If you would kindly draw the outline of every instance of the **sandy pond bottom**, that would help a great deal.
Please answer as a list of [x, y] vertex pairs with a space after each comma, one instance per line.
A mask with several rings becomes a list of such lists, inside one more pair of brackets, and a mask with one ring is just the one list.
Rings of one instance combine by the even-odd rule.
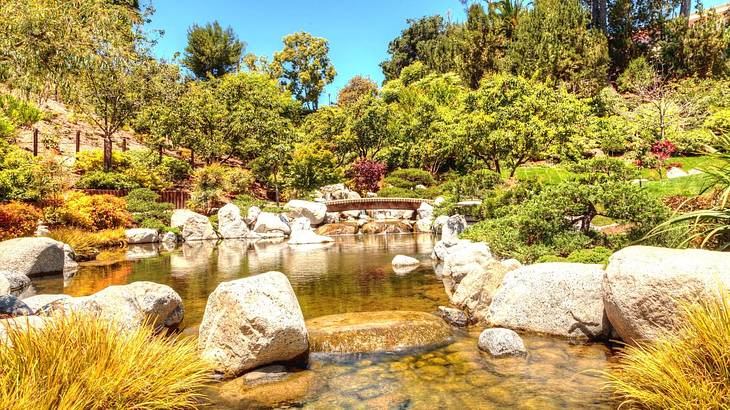
[[[275, 377], [276, 381], [247, 381], [243, 378], [211, 385], [208, 392], [214, 408], [274, 408], [279, 407], [377, 409], [485, 409], [508, 408], [541, 409], [573, 408], [577, 409], [616, 408], [616, 403], [601, 389], [603, 381], [598, 372], [605, 370], [612, 359], [612, 352], [603, 344], [573, 344], [560, 339], [523, 334], [529, 354], [526, 358], [493, 359], [477, 349], [479, 328], [467, 331], [457, 331], [453, 343], [432, 350], [399, 354], [341, 358], [313, 355], [306, 369], [288, 369], [291, 373]], [[108, 286], [145, 280], [168, 284], [181, 295], [187, 313], [183, 326], [192, 333], [202, 317], [207, 297], [219, 283], [273, 270], [280, 270], [289, 277], [306, 319], [337, 313], [388, 310], [411, 310], [435, 312], [438, 305], [449, 305], [443, 287], [435, 275], [429, 258], [435, 239], [429, 235], [343, 236], [331, 245], [292, 248], [282, 243], [248, 243], [244, 241], [205, 242], [185, 245], [170, 252], [159, 252], [152, 247], [130, 249], [124, 261], [109, 255], [109, 262], [84, 264], [76, 277], [64, 284], [59, 278], [46, 278], [34, 281], [36, 293], [65, 293], [77, 296], [91, 294]], [[412, 256], [424, 261], [421, 267], [407, 274], [394, 273], [389, 263], [397, 253]]]

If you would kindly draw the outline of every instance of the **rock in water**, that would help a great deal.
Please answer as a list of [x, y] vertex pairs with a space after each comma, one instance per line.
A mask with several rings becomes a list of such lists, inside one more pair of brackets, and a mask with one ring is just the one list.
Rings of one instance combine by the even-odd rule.
[[227, 376], [235, 376], [247, 370], [274, 362], [291, 360], [299, 357], [308, 350], [307, 331], [301, 310], [293, 290], [286, 276], [279, 272], [270, 272], [243, 279], [221, 283], [209, 297], [199, 332], [198, 346], [203, 358], [211, 362], [217, 371]]
[[233, 203], [229, 203], [218, 210], [218, 230], [222, 238], [227, 239], [236, 239], [245, 237], [249, 232], [249, 228], [241, 215], [240, 208]]
[[398, 311], [383, 311], [379, 312], [363, 312], [339, 314], [320, 317], [306, 321], [310, 339], [310, 351], [317, 352], [354, 354], [359, 353], [397, 352], [428, 347], [443, 345], [450, 341], [452, 336], [451, 329], [443, 320], [435, 316], [424, 312]]
[[419, 219], [431, 219], [433, 218], [433, 214], [434, 208], [429, 204], [425, 202], [421, 203], [417, 211]]
[[63, 273], [66, 261], [63, 243], [44, 237], [34, 237], [32, 238], [18, 238], [0, 242], [0, 270], [12, 272], [25, 275], [31, 277], [38, 275], [50, 273]]
[[218, 238], [209, 219], [205, 216], [186, 209], [180, 209], [174, 211], [171, 218], [171, 227], [181, 229], [181, 237], [186, 241], [213, 240], [217, 240]]
[[327, 207], [324, 203], [299, 200], [291, 200], [284, 206], [289, 210], [287, 215], [291, 218], [295, 218], [304, 217], [308, 219], [313, 226], [319, 225], [324, 221], [327, 211]]
[[22, 301], [16, 297], [11, 295], [5, 295], [0, 297], [0, 315], [19, 316], [25, 316], [30, 315], [34, 312]]
[[478, 345], [480, 349], [489, 353], [494, 357], [509, 356], [519, 356], [526, 355], [527, 351], [522, 340], [518, 334], [510, 329], [496, 328], [491, 328], [483, 331], [479, 336]]
[[418, 233], [432, 233], [433, 227], [433, 223], [434, 223], [432, 218], [423, 218], [418, 220], [417, 220], [415, 224], [414, 225], [414, 231]]
[[0, 284], [0, 295], [5, 294], [11, 294], [17, 296], [21, 294], [30, 287], [31, 283], [31, 279], [27, 276], [23, 274], [14, 272], [4, 271], [0, 271], [0, 282], [7, 285], [7, 292], [3, 292], [4, 285]]
[[316, 234], [328, 236], [333, 235], [352, 235], [357, 233], [359, 229], [357, 223], [337, 223], [333, 224], [328, 224], [320, 227], [316, 230]]
[[400, 221], [387, 221], [383, 222], [367, 222], [362, 226], [361, 231], [364, 234], [376, 234], [399, 233], [407, 233], [412, 232], [411, 226], [404, 222]]
[[447, 244], [457, 243], [459, 239], [458, 236], [467, 228], [467, 223], [465, 219], [462, 215], [454, 215], [450, 216], [442, 228], [442, 235], [441, 240]]
[[396, 255], [392, 261], [392, 265], [394, 268], [401, 267], [405, 267], [416, 266], [420, 265], [420, 261], [418, 259], [404, 255]]
[[127, 229], [125, 232], [126, 239], [128, 244], [143, 244], [154, 243], [159, 242], [159, 237], [158, 233], [156, 229], [142, 228], [137, 228], [133, 229]]
[[507, 273], [500, 287], [494, 295], [488, 311], [487, 321], [494, 326], [549, 334], [566, 337], [594, 339], [605, 338], [611, 328], [604, 317], [604, 309], [601, 286], [601, 281], [604, 273], [601, 265], [591, 265], [575, 263], [543, 263], [523, 267]]
[[327, 236], [317, 235], [314, 231], [310, 230], [298, 230], [300, 231], [295, 231], [290, 235], [290, 239], [287, 243], [290, 245], [317, 244], [334, 242], [333, 238]]
[[439, 314], [445, 321], [453, 326], [460, 327], [466, 327], [469, 322], [468, 316], [462, 311], [458, 309], [442, 306], [438, 306]]
[[291, 229], [287, 222], [279, 215], [267, 212], [261, 212], [257, 218], [253, 231], [260, 234], [269, 235], [278, 235], [282, 237], [287, 236], [291, 233]]
[[681, 310], [680, 304], [706, 301], [717, 296], [721, 286], [730, 289], [730, 253], [691, 249], [672, 249], [641, 246], [633, 246], [620, 250], [611, 256], [603, 281], [604, 303], [608, 319], [617, 333], [625, 342], [632, 343], [636, 341], [655, 339], [663, 332], [672, 330], [677, 324]]

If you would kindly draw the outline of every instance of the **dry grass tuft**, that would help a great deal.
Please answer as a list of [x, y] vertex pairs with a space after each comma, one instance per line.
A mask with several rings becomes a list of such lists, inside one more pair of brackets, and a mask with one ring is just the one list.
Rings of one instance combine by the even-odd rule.
[[90, 232], [78, 229], [70, 228], [62, 228], [60, 229], [54, 229], [49, 236], [53, 239], [68, 244], [73, 248], [78, 260], [81, 261], [94, 259], [103, 249], [114, 248], [120, 248], [126, 246], [126, 239], [125, 230], [122, 228], [102, 230], [95, 232]]
[[209, 368], [198, 356], [195, 340], [155, 335], [151, 327], [145, 326], [135, 331], [120, 333], [114, 324], [83, 315], [74, 314], [51, 320], [44, 328], [24, 331], [8, 329], [9, 345], [0, 344], [0, 408], [10, 410], [19, 409], [186, 409], [197, 408], [203, 400], [200, 390], [208, 380]]
[[635, 347], [629, 346], [621, 353], [619, 363], [607, 376], [609, 380], [607, 387], [614, 392], [622, 402], [622, 407], [656, 409], [680, 408], [713, 409], [730, 409], [730, 296], [724, 292], [720, 298], [684, 308], [684, 321], [677, 331], [653, 342], [645, 342]]

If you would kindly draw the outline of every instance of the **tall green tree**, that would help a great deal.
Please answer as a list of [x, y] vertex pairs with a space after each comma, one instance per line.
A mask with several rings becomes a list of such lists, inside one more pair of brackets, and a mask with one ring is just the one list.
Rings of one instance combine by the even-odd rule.
[[446, 30], [446, 24], [441, 16], [436, 15], [434, 16], [426, 17], [416, 20], [406, 20], [409, 26], [401, 32], [401, 34], [389, 43], [388, 48], [389, 59], [380, 64], [382, 70], [386, 81], [398, 78], [402, 69], [409, 66], [417, 61], [424, 61], [428, 52], [440, 41], [445, 34]]
[[378, 92], [378, 85], [370, 79], [358, 75], [350, 79], [346, 85], [339, 91], [338, 95], [337, 104], [340, 106], [346, 106], [356, 102], [361, 98], [368, 96], [376, 96]]
[[329, 57], [329, 45], [326, 39], [313, 36], [305, 31], [284, 36], [284, 49], [275, 53], [272, 65], [274, 74], [296, 99], [302, 103], [309, 110], [316, 111], [319, 105], [319, 98], [325, 87], [333, 81], [336, 74], [335, 69]]
[[588, 14], [578, 0], [536, 0], [534, 6], [518, 25], [514, 39], [509, 48], [509, 65], [516, 74], [544, 79], [556, 85], [565, 84], [571, 91], [587, 94], [593, 94], [603, 87], [607, 81], [608, 57], [606, 37], [599, 30], [589, 29]]
[[187, 36], [188, 43], [185, 49], [182, 64], [187, 68], [199, 79], [206, 80], [208, 76], [220, 77], [227, 73], [233, 72], [239, 68], [245, 45], [236, 35], [231, 27], [224, 29], [215, 21], [202, 26], [195, 24], [189, 28]]

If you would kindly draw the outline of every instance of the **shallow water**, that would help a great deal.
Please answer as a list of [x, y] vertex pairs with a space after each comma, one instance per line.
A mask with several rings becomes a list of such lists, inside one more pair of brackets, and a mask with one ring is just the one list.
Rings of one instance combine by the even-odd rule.
[[[480, 329], [473, 328], [468, 331], [458, 331], [453, 344], [429, 351], [397, 355], [364, 356], [337, 360], [324, 356], [313, 356], [307, 369], [291, 374], [281, 381], [261, 384], [245, 383], [240, 379], [214, 385], [209, 392], [216, 408], [260, 408], [290, 406], [309, 408], [480, 409], [505, 408], [545, 409], [552, 408], [611, 408], [616, 407], [601, 390], [602, 380], [595, 371], [605, 370], [613, 354], [602, 344], [571, 344], [564, 340], [532, 335], [523, 335], [529, 354], [527, 358], [494, 359], [479, 351], [476, 345]], [[146, 280], [170, 285], [182, 296], [185, 308], [183, 327], [194, 327], [200, 322], [208, 296], [219, 283], [272, 270], [279, 270], [288, 276], [306, 319], [344, 312], [390, 310], [412, 310], [434, 312], [439, 305], [449, 305], [443, 286], [434, 273], [429, 256], [435, 241], [431, 235], [341, 236], [333, 244], [292, 248], [284, 243], [249, 243], [245, 241], [200, 242], [156, 255], [154, 247], [130, 249], [126, 257], [139, 259], [102, 263], [84, 264], [76, 276], [64, 285], [59, 278], [42, 278], [33, 282], [38, 293], [67, 293], [75, 296], [88, 295], [111, 285]], [[406, 274], [395, 273], [389, 264], [395, 254], [404, 254], [423, 260], [422, 266]]]

